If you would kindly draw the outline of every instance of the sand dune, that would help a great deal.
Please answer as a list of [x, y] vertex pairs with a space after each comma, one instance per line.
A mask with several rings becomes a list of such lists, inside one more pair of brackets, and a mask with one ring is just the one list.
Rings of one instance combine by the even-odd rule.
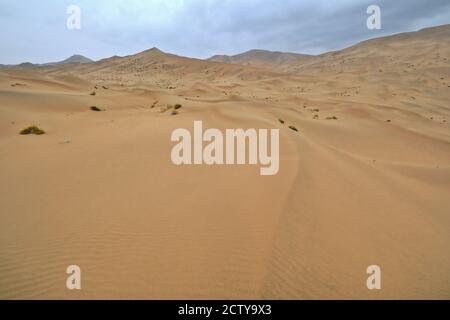
[[264, 50], [258, 50], [254, 49], [243, 53], [231, 56], [225, 55], [216, 55], [207, 59], [210, 61], [237, 64], [249, 66], [253, 66], [269, 68], [277, 68], [281, 65], [288, 64], [300, 63], [304, 63], [313, 59], [314, 57], [310, 55], [293, 53], [281, 52], [275, 52]]
[[[87, 64], [2, 69], [0, 75], [0, 298], [53, 299], [120, 298], [294, 299], [317, 298], [373, 299], [400, 298], [450, 298], [450, 197], [450, 67], [450, 25], [368, 41], [341, 51], [322, 55], [306, 62], [262, 68], [191, 59], [165, 53], [155, 48], [129, 57], [115, 57]], [[255, 166], [174, 166], [170, 160], [170, 133], [177, 128], [191, 128], [194, 120], [201, 120], [209, 128], [280, 128], [280, 170], [277, 176], [263, 177]], [[369, 291], [366, 287], [366, 267], [374, 263], [383, 269], [383, 291]], [[65, 287], [67, 265], [78, 264], [82, 270], [82, 291], [69, 291]], [[33, 123], [47, 132], [40, 136], [20, 136], [18, 131]], [[165, 109], [168, 104], [183, 105], [176, 117]], [[91, 112], [90, 106], [96, 106], [104, 112]]]

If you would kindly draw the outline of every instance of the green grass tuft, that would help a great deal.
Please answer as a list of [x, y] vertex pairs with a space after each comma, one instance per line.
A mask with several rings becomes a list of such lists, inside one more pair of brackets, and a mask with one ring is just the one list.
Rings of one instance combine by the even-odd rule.
[[19, 133], [22, 135], [26, 135], [31, 134], [40, 135], [45, 134], [45, 131], [34, 125], [33, 125], [24, 129]]

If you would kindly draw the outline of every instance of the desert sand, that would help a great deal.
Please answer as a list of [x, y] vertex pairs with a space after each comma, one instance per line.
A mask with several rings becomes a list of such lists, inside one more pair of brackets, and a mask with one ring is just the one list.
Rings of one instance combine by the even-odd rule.
[[[251, 64], [246, 58], [244, 65], [186, 58], [165, 53], [155, 48], [129, 57], [115, 57], [91, 63], [0, 68], [0, 299], [377, 299], [450, 298], [450, 26], [448, 25], [367, 41], [344, 50], [303, 59]], [[261, 176], [256, 166], [175, 166], [170, 160], [172, 130], [191, 127], [195, 119], [212, 128], [280, 128], [280, 170], [276, 176]], [[75, 264], [82, 268], [82, 290], [66, 290], [66, 267]], [[382, 268], [382, 290], [368, 290], [366, 268], [374, 263]], [[35, 124], [47, 132], [42, 135], [19, 135], [21, 129]], [[178, 115], [172, 115], [167, 105], [181, 104]], [[89, 107], [97, 106], [102, 112], [94, 112]]]

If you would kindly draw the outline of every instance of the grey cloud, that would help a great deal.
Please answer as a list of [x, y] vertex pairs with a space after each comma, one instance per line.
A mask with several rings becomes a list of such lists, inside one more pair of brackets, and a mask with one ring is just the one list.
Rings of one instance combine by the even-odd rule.
[[[181, 55], [204, 58], [216, 54], [234, 54], [254, 48], [315, 54], [343, 48], [365, 39], [407, 31], [411, 31], [430, 26], [450, 23], [450, 1], [446, 0], [342, 0], [338, 1], [320, 0], [286, 0], [282, 1], [260, 0], [136, 0], [59, 1], [43, 0], [30, 3], [4, 0], [0, 4], [0, 63], [17, 63], [25, 61], [40, 62], [62, 59], [74, 53], [79, 53], [97, 59], [110, 56], [131, 54], [155, 46], [163, 50]], [[65, 28], [66, 8], [71, 3], [80, 5], [82, 9], [82, 31], [69, 31]], [[382, 30], [371, 31], [366, 28], [366, 8], [371, 4], [380, 5], [382, 12]]]

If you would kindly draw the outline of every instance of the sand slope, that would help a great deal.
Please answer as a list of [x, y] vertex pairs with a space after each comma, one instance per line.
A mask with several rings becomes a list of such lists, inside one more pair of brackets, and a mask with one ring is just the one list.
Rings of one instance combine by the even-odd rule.
[[293, 53], [283, 52], [276, 52], [264, 50], [259, 50], [255, 49], [239, 54], [230, 56], [226, 55], [217, 55], [213, 56], [208, 59], [210, 61], [237, 64], [250, 66], [254, 66], [270, 68], [277, 68], [281, 65], [288, 64], [302, 64], [313, 59], [314, 57], [310, 55]]
[[[113, 58], [81, 65], [0, 70], [0, 299], [167, 298], [235, 298], [303, 299], [308, 298], [382, 299], [389, 298], [450, 298], [450, 197], [450, 110], [449, 25], [433, 29], [370, 41], [340, 52], [319, 56], [315, 62], [270, 70], [180, 57], [152, 49], [134, 56]], [[170, 133], [178, 127], [191, 128], [194, 120], [202, 120], [207, 128], [280, 128], [280, 174], [262, 178], [256, 166], [174, 166], [170, 160]], [[73, 263], [82, 268], [82, 291], [70, 291], [65, 288], [66, 268]], [[366, 268], [373, 263], [382, 266], [382, 291], [369, 291], [366, 287]], [[43, 136], [22, 136], [17, 133], [31, 123], [48, 131]], [[175, 117], [164, 107], [178, 102], [184, 106]], [[105, 109], [102, 113], [88, 110], [93, 105]], [[299, 133], [287, 128], [295, 124]]]

